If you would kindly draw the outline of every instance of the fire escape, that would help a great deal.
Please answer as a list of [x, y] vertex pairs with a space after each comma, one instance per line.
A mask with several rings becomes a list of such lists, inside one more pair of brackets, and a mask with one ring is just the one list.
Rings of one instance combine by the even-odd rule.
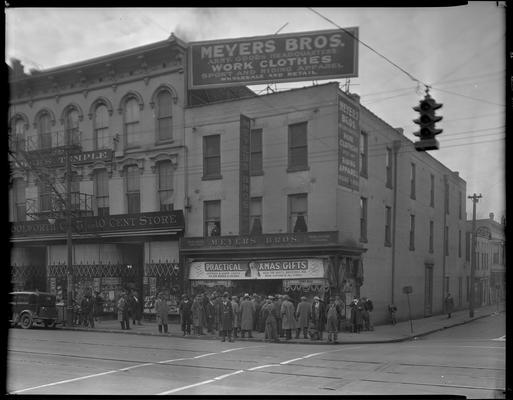
[[[27, 219], [37, 220], [66, 218], [66, 173], [59, 176], [58, 171], [65, 166], [66, 158], [81, 152], [81, 132], [74, 129], [67, 131], [57, 131], [24, 138], [11, 138], [10, 149], [10, 157], [13, 167], [35, 175], [39, 183], [39, 195], [35, 198], [26, 199], [26, 211]], [[70, 194], [70, 209], [73, 218], [93, 215], [93, 196], [73, 189]], [[73, 174], [70, 178], [73, 183]]]

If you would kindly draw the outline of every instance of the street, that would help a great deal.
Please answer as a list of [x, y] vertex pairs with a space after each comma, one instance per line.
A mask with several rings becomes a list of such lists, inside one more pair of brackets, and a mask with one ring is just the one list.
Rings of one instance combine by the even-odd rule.
[[91, 394], [150, 395], [156, 394], [237, 395], [261, 394], [266, 395], [291, 394], [314, 395], [324, 394], [357, 395], [457, 394], [475, 398], [504, 398], [502, 391], [505, 385], [505, 314], [501, 313], [448, 329], [411, 341], [397, 343], [354, 345], [326, 345], [249, 342], [237, 341], [233, 343], [172, 337], [154, 337], [108, 333], [34, 329], [30, 330], [11, 329], [9, 339], [7, 389], [10, 394]]

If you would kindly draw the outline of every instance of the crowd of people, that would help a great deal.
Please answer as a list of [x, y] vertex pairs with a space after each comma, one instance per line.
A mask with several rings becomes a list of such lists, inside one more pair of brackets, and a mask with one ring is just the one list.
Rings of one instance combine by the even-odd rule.
[[[277, 342], [281, 339], [290, 340], [294, 336], [297, 340], [302, 335], [303, 339], [323, 340], [323, 333], [327, 331], [328, 335], [328, 341], [336, 343], [338, 333], [341, 329], [341, 324], [345, 317], [345, 305], [339, 296], [330, 297], [328, 305], [316, 295], [311, 304], [304, 295], [298, 304], [294, 304], [290, 296], [281, 294], [262, 296], [255, 294], [251, 296], [247, 293], [241, 296], [231, 295], [227, 292], [221, 295], [215, 292], [210, 294], [201, 293], [194, 296], [192, 301], [187, 294], [182, 295], [179, 305], [180, 322], [183, 335], [203, 335], [205, 330], [211, 334], [216, 330], [222, 341], [232, 341], [236, 338], [252, 338], [254, 331], [264, 333], [265, 340]], [[363, 330], [373, 330], [370, 315], [373, 309], [372, 301], [364, 297], [360, 299], [355, 297], [349, 306], [351, 310], [350, 316], [351, 332], [359, 333]], [[167, 332], [167, 307], [159, 294], [156, 308], [157, 314], [157, 321], [159, 332]]]

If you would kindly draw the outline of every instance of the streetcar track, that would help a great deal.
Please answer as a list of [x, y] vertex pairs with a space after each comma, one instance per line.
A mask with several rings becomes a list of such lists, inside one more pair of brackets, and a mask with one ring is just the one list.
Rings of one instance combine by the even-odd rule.
[[455, 385], [435, 383], [430, 383], [408, 382], [393, 381], [373, 379], [368, 379], [362, 378], [364, 379], [357, 379], [358, 381], [375, 382], [379, 383], [400, 384], [409, 385], [422, 386], [426, 386], [449, 387], [465, 389], [484, 390], [493, 391], [501, 391], [504, 389], [497, 388], [479, 387], [475, 386], [459, 385]]

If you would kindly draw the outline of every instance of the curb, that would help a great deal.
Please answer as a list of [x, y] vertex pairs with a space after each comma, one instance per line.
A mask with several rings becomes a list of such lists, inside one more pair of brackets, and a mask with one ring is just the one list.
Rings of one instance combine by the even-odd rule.
[[[332, 343], [325, 341], [298, 341], [294, 339], [288, 340], [281, 340], [277, 343], [294, 344], [327, 345], [340, 345], [363, 344], [373, 344], [396, 343], [410, 340], [414, 340], [421, 337], [450, 328], [463, 325], [468, 323], [500, 313], [504, 313], [505, 309], [501, 311], [483, 315], [449, 325], [416, 334], [398, 338], [384, 339], [345, 341], [339, 341], [336, 343]], [[111, 333], [146, 336], [164, 337], [185, 338], [180, 334], [165, 334], [150, 332], [125, 331], [113, 329], [106, 329], [71, 327], [62, 327], [57, 329], [74, 331], [97, 332]], [[218, 340], [218, 336], [205, 335], [205, 337], [197, 336], [187, 336], [188, 339], [203, 340]], [[241, 341], [241, 338], [237, 338], [236, 342], [262, 342], [267, 343], [266, 339], [246, 338]]]

